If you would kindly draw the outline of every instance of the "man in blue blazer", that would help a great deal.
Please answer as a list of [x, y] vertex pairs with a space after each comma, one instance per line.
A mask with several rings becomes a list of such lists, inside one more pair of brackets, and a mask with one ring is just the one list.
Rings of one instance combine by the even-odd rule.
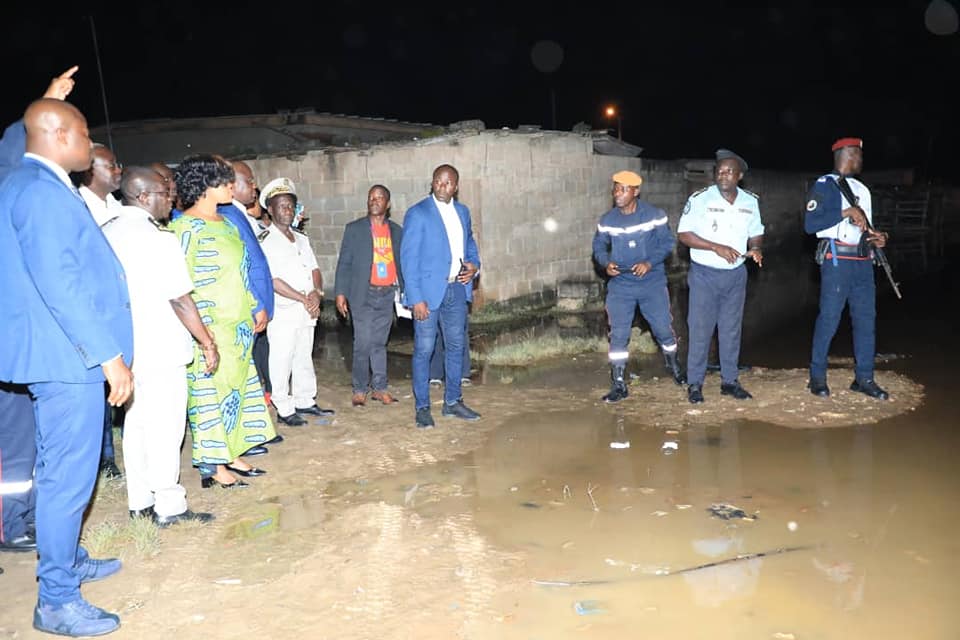
[[[35, 522], [35, 495], [33, 481], [36, 453], [33, 403], [26, 385], [13, 385], [0, 380], [0, 470], [0, 551], [36, 551]], [[22, 160], [26, 147], [26, 131], [23, 120], [19, 119], [8, 127], [0, 140], [0, 182]], [[74, 66], [53, 79], [42, 97], [64, 100], [72, 90], [75, 82], [72, 77], [79, 68]]]
[[464, 329], [467, 305], [472, 299], [473, 281], [480, 268], [479, 252], [473, 236], [469, 209], [455, 199], [459, 184], [459, 174], [453, 166], [445, 164], [434, 169], [430, 195], [407, 210], [404, 219], [401, 252], [401, 267], [404, 278], [404, 305], [412, 308], [414, 323], [414, 350], [412, 366], [413, 387], [416, 409], [416, 427], [429, 429], [435, 425], [430, 411], [429, 363], [440, 327], [445, 343], [445, 385], [442, 415], [477, 421], [481, 416], [463, 403], [461, 387], [462, 352], [465, 338]]
[[91, 144], [85, 118], [73, 105], [47, 97], [31, 104], [24, 114], [27, 153], [0, 186], [0, 284], [12, 313], [0, 327], [0, 344], [15, 345], [0, 352], [0, 380], [27, 385], [35, 400], [37, 455], [35, 478], [39, 595], [33, 622], [38, 630], [72, 636], [105, 634], [119, 627], [119, 618], [85, 602], [80, 593], [80, 583], [101, 579], [119, 570], [119, 560], [92, 560], [78, 544], [82, 518], [96, 482], [103, 423], [103, 381], [110, 383], [109, 403], [121, 406], [131, 395], [132, 326], [124, 271], [68, 177], [68, 172], [85, 170], [91, 162]]

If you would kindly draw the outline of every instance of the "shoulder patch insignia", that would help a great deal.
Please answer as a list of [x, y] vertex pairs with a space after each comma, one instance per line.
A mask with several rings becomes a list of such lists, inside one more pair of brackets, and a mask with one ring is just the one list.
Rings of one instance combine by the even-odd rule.
[[684, 208], [681, 215], [685, 215], [688, 214], [691, 208], [691, 203], [690, 199], [688, 199], [685, 204]]
[[811, 212], [818, 208], [818, 203], [816, 199], [812, 199], [810, 200], [809, 200], [806, 206], [806, 211]]

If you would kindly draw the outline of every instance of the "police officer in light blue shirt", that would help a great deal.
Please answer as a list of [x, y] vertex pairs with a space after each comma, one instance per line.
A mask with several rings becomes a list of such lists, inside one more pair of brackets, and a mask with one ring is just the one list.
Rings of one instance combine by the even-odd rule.
[[708, 352], [713, 333], [717, 330], [721, 371], [721, 393], [742, 401], [753, 397], [738, 382], [738, 364], [747, 276], [745, 262], [749, 257], [762, 267], [761, 243], [764, 230], [761, 220], [757, 195], [737, 187], [747, 169], [747, 163], [732, 151], [721, 149], [716, 152], [715, 184], [693, 194], [689, 197], [678, 225], [678, 240], [690, 248], [688, 323], [689, 339], [687, 364], [688, 400], [694, 404], [704, 402], [702, 387], [706, 371]]

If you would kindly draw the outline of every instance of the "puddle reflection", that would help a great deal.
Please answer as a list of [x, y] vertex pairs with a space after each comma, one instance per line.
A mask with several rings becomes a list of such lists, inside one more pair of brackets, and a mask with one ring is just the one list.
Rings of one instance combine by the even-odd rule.
[[[531, 586], [521, 593], [502, 594], [503, 606], [518, 612], [511, 627], [490, 627], [488, 637], [567, 637], [591, 628], [601, 637], [627, 637], [641, 624], [655, 638], [721, 638], [770, 637], [776, 633], [807, 637], [949, 637], [950, 620], [944, 617], [959, 591], [953, 577], [958, 566], [953, 535], [934, 524], [938, 518], [957, 526], [956, 513], [926, 512], [930, 504], [955, 499], [949, 490], [918, 504], [919, 486], [899, 464], [897, 426], [797, 431], [741, 421], [712, 426], [653, 427], [607, 409], [578, 412], [545, 412], [524, 416], [494, 433], [485, 447], [459, 459], [392, 477], [330, 487], [335, 499], [360, 502], [373, 500], [414, 509], [422, 517], [469, 511], [482, 535], [501, 548], [526, 551], [525, 576]], [[906, 625], [901, 614], [910, 605], [935, 613], [919, 624]], [[728, 507], [723, 520], [714, 505]]]

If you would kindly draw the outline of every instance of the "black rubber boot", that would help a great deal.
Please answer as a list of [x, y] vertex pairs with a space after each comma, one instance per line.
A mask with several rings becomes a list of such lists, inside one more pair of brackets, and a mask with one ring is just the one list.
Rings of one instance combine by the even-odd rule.
[[625, 381], [625, 365], [611, 365], [611, 387], [609, 392], [601, 398], [603, 401], [609, 403], [615, 403], [625, 399], [628, 395], [628, 390]]
[[665, 365], [668, 371], [671, 372], [674, 380], [677, 385], [682, 385], [686, 383], [686, 377], [680, 366], [677, 351], [663, 353]]

